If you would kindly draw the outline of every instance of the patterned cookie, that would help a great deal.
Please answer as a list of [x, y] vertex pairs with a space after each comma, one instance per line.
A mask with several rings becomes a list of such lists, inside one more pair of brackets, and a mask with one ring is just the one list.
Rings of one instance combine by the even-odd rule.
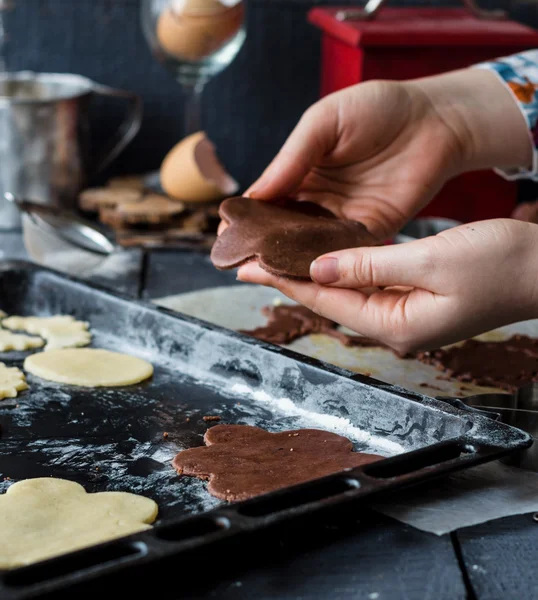
[[90, 188], [82, 192], [79, 196], [78, 203], [81, 210], [88, 212], [99, 212], [99, 210], [107, 208], [114, 208], [120, 205], [138, 203], [142, 198], [142, 192], [138, 190], [123, 188]]
[[118, 188], [125, 189], [129, 189], [138, 191], [143, 192], [146, 188], [143, 177], [136, 175], [128, 175], [124, 176], [121, 176], [110, 179], [107, 183], [107, 187], [115, 189]]
[[131, 225], [160, 225], [170, 223], [173, 219], [184, 211], [184, 204], [178, 201], [173, 201], [164, 195], [154, 194], [147, 194], [140, 202], [132, 204], [123, 204], [118, 206], [113, 209], [102, 209], [99, 214], [100, 222], [115, 228], [124, 228]]

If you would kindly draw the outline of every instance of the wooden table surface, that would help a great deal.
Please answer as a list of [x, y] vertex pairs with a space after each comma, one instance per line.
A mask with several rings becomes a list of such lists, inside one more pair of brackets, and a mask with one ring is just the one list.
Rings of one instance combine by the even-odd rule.
[[[248, 561], [226, 560], [224, 574], [212, 564], [202, 565], [204, 575], [194, 589], [181, 597], [263, 600], [275, 599], [290, 600], [335, 600], [354, 599], [377, 600], [397, 599], [414, 600], [503, 599], [534, 600], [538, 599], [538, 576], [533, 574], [538, 562], [538, 527], [531, 514], [506, 518], [462, 530], [440, 537], [420, 531], [366, 509], [361, 510], [359, 520], [313, 526], [279, 534], [278, 539], [268, 539]], [[131, 258], [133, 265], [126, 273], [111, 280], [101, 276], [91, 277], [95, 281], [141, 298], [150, 299], [220, 285], [235, 284], [235, 274], [215, 271], [206, 255], [177, 251], [156, 251], [145, 254], [134, 250]], [[19, 233], [0, 233], [0, 258], [27, 258]], [[175, 598], [174, 590], [161, 589], [163, 596]], [[187, 580], [178, 563], [178, 580]]]

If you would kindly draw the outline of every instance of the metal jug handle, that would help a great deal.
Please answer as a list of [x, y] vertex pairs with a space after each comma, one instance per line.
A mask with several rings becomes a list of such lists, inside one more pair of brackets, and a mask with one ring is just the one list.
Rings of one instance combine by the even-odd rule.
[[[387, 0], [368, 0], [364, 8], [359, 8], [341, 9], [336, 14], [336, 19], [340, 21], [357, 20], [373, 20]], [[477, 4], [475, 0], [461, 0], [467, 9], [476, 17], [480, 19], [493, 20], [498, 20], [506, 18], [506, 12], [502, 10], [491, 10], [483, 9]]]
[[142, 121], [142, 99], [137, 93], [116, 89], [95, 83], [92, 88], [92, 92], [98, 95], [108, 97], [123, 98], [128, 100], [128, 107], [126, 116], [103, 151], [97, 159], [93, 174], [96, 175], [106, 168], [126, 147], [136, 135], [140, 129]]

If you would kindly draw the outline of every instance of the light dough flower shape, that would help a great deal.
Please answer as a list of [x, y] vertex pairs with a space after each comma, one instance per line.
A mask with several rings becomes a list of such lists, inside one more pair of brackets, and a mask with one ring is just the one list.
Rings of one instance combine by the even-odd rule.
[[44, 345], [44, 341], [38, 337], [33, 337], [22, 334], [13, 333], [13, 332], [0, 329], [0, 351], [5, 352], [13, 350], [18, 351], [23, 351], [36, 348], [40, 348]]
[[0, 568], [12, 568], [26, 565], [150, 528], [157, 516], [158, 508], [154, 500], [124, 492], [87, 493], [81, 485], [70, 481], [52, 478], [35, 478], [14, 483], [0, 498]]
[[173, 466], [179, 474], [195, 476], [201, 479], [209, 479], [208, 491], [218, 498], [233, 501], [241, 500], [329, 475], [347, 469], [364, 465], [384, 458], [377, 455], [354, 452], [351, 441], [337, 434], [317, 429], [305, 429], [272, 433], [256, 427], [243, 425], [218, 425], [208, 430], [204, 437], [206, 447], [192, 448], [181, 452], [173, 459]]
[[377, 241], [362, 223], [338, 218], [331, 212], [314, 203], [284, 199], [272, 202], [254, 200], [249, 198], [234, 197], [226, 200], [219, 206], [219, 215], [229, 226], [217, 239], [211, 251], [211, 259], [215, 267], [223, 270], [237, 267], [255, 258], [263, 269], [274, 275], [297, 279], [310, 279], [310, 266], [313, 260], [326, 253], [351, 248], [376, 245]]
[[31, 334], [39, 335], [47, 341], [46, 350], [74, 347], [79, 347], [88, 345], [91, 340], [91, 335], [88, 330], [89, 323], [75, 320], [71, 315], [57, 315], [50, 317], [29, 317], [11, 316], [2, 321], [2, 326], [8, 329], [17, 331], [21, 330]]
[[19, 391], [28, 390], [28, 386], [26, 382], [24, 373], [19, 369], [15, 367], [7, 367], [6, 364], [0, 362], [0, 400], [17, 397]]
[[[32, 337], [21, 334], [17, 334], [3, 329], [0, 324], [0, 351], [5, 352], [13, 350], [18, 351], [23, 351], [42, 347], [45, 343], [43, 339], [36, 337]], [[4, 319], [8, 316], [4, 311], [0, 310], [0, 319]]]

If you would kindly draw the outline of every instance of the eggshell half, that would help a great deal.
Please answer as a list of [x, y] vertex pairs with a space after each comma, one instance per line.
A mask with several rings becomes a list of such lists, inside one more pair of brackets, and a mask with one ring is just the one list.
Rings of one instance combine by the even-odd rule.
[[183, 13], [200, 14], [216, 13], [225, 11], [229, 6], [219, 0], [170, 0], [169, 6], [175, 14], [179, 16]]
[[204, 132], [198, 132], [187, 137], [180, 142], [168, 153], [163, 162], [160, 170], [161, 184], [166, 193], [173, 198], [189, 202], [208, 202], [217, 200], [236, 193], [239, 187], [237, 182], [226, 172], [216, 156], [215, 146], [206, 136]]
[[211, 55], [219, 49], [239, 31], [243, 21], [243, 7], [242, 3], [236, 6], [215, 12], [186, 12], [178, 14], [170, 8], [162, 12], [157, 23], [157, 37], [162, 48], [171, 55], [180, 59], [194, 61]]

